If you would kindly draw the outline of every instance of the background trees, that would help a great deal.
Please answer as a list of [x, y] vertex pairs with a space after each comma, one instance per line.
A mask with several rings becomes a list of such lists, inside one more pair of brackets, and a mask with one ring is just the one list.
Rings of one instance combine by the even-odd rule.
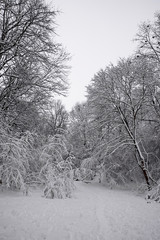
[[[80, 165], [92, 168], [96, 166], [96, 172], [101, 171], [104, 175], [105, 180], [120, 184], [135, 182], [139, 184], [144, 182], [149, 190], [156, 185], [160, 178], [159, 174], [160, 164], [159, 137], [159, 116], [160, 105], [159, 99], [160, 95], [159, 74], [159, 39], [160, 27], [159, 14], [155, 14], [155, 23], [145, 23], [141, 24], [136, 40], [139, 42], [137, 53], [128, 59], [120, 59], [116, 65], [111, 64], [104, 69], [101, 69], [93, 78], [90, 85], [87, 88], [88, 96], [85, 105], [87, 111], [83, 111], [83, 118], [72, 118], [72, 125], [71, 123], [72, 135], [77, 141], [75, 145], [79, 149], [83, 149], [85, 138], [89, 144], [89, 153], [86, 159], [81, 153]], [[87, 123], [87, 131], [85, 131], [87, 138], [82, 133], [84, 119], [87, 119], [85, 127]], [[81, 134], [77, 131], [81, 128]], [[73, 128], [74, 124], [77, 127]]]
[[66, 111], [64, 106], [60, 100], [56, 100], [58, 101], [53, 101], [52, 104], [49, 105], [48, 108], [45, 113], [46, 117], [46, 122], [48, 122], [48, 129], [46, 129], [46, 134], [47, 132], [50, 133], [48, 134], [53, 136], [57, 134], [64, 134], [65, 130], [67, 130], [68, 120], [68, 115], [67, 111]]
[[69, 136], [69, 141], [72, 145], [74, 154], [76, 158], [75, 166], [76, 165], [78, 168], [80, 165], [82, 160], [87, 157], [89, 156], [89, 148], [90, 148], [89, 144], [89, 140], [88, 136], [89, 132], [89, 123], [87, 111], [88, 110], [87, 105], [88, 104], [82, 103], [83, 104], [78, 104], [74, 107], [70, 113], [69, 118], [69, 133], [68, 138]]
[[[68, 114], [60, 100], [55, 100], [55, 96], [66, 93], [67, 87], [66, 79], [68, 68], [65, 64], [69, 57], [60, 44], [54, 41], [56, 11], [51, 9], [41, 0], [18, 0], [14, 1], [8, 0], [0, 0], [0, 114], [1, 118], [0, 127], [0, 177], [7, 187], [24, 188], [28, 183], [35, 182], [46, 184], [45, 193], [46, 197], [63, 196], [69, 196], [73, 187], [72, 182], [72, 168], [86, 168], [89, 175], [89, 170], [95, 171], [105, 178], [108, 182], [118, 184], [130, 183], [134, 181], [138, 184], [145, 182], [149, 190], [159, 181], [160, 159], [160, 140], [159, 136], [160, 116], [160, 90], [159, 75], [160, 71], [159, 64], [160, 18], [158, 13], [153, 24], [142, 24], [137, 35], [139, 46], [136, 55], [126, 59], [120, 59], [116, 65], [112, 64], [96, 73], [87, 89], [88, 94], [86, 103], [78, 104]], [[54, 191], [55, 186], [65, 192]]]

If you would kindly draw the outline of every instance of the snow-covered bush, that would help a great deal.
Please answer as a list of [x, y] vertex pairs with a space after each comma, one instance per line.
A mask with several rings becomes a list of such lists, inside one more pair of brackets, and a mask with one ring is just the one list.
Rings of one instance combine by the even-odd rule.
[[[47, 198], [62, 198], [71, 197], [71, 194], [74, 188], [73, 180], [71, 170], [65, 169], [64, 166], [66, 163], [65, 164], [62, 160], [58, 165], [55, 164], [51, 165], [51, 164], [47, 166], [46, 172], [45, 175], [46, 179], [44, 191], [44, 196]], [[69, 163], [67, 163], [68, 167], [69, 165]]]
[[84, 180], [90, 181], [88, 180], [93, 180], [93, 179], [95, 175], [95, 171], [94, 171], [90, 169], [84, 168], [80, 168], [81, 181], [82, 180], [86, 181]]
[[91, 157], [87, 158], [86, 158], [82, 161], [81, 166], [79, 170], [79, 175], [80, 173], [81, 180], [93, 180], [93, 179], [95, 176], [96, 170], [97, 160], [95, 158]]
[[74, 171], [74, 180], [78, 181], [89, 180], [93, 180], [93, 178], [95, 174], [95, 172], [94, 172], [90, 169], [84, 168], [80, 167], [82, 168], [76, 168]]
[[45, 185], [44, 192], [44, 196], [47, 198], [60, 198], [71, 197], [71, 194], [74, 188], [73, 179], [72, 160], [67, 151], [67, 150], [64, 137], [65, 136], [57, 135], [52, 138], [51, 138], [49, 143], [45, 146], [43, 148], [42, 153], [39, 160], [43, 162], [43, 166], [40, 172], [40, 176], [42, 180], [42, 181]]
[[81, 168], [92, 169], [90, 170], [95, 170], [98, 163], [97, 159], [96, 159], [93, 157], [88, 157], [90, 158], [86, 158], [82, 161], [81, 166]]
[[25, 135], [20, 137], [20, 136], [13, 134], [6, 125], [1, 122], [0, 125], [0, 176], [2, 180], [4, 186], [5, 186], [12, 189], [24, 189], [25, 187], [25, 179], [29, 170], [29, 159], [31, 158], [30, 143], [30, 137], [31, 139], [30, 133], [26, 133]]
[[46, 144], [40, 145], [35, 145], [35, 141], [38, 140], [38, 136], [29, 132], [29, 131], [22, 134], [13, 132], [8, 126], [1, 122], [0, 123], [0, 178], [4, 186], [11, 189], [15, 189], [22, 190], [25, 195], [28, 195], [28, 192], [30, 185], [39, 183], [45, 185], [44, 193], [45, 197], [58, 198], [71, 197], [71, 193], [74, 187], [73, 183], [72, 164], [72, 157], [69, 153], [67, 149], [67, 143], [65, 137], [61, 135], [56, 135], [50, 139]]
[[81, 180], [81, 175], [80, 170], [81, 169], [77, 168], [73, 170], [73, 176], [74, 180], [79, 181]]

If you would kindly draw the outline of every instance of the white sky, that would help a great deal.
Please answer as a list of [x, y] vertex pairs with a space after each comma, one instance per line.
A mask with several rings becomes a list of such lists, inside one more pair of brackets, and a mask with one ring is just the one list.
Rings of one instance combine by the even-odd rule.
[[133, 43], [133, 39], [138, 30], [138, 25], [142, 22], [148, 20], [153, 20], [155, 12], [160, 10], [160, 0], [52, 0], [48, 1], [57, 9], [63, 12], [55, 18], [58, 25], [56, 33], [58, 34], [57, 41], [63, 44], [67, 51], [71, 54], [72, 58], [70, 62], [71, 70], [69, 77], [70, 89], [67, 98], [63, 100], [67, 110], [70, 110], [74, 106], [76, 102], [80, 102], [85, 100], [85, 88], [93, 77], [100, 69], [105, 67], [111, 62], [116, 63], [119, 58], [127, 57], [131, 55], [136, 48], [136, 43]]

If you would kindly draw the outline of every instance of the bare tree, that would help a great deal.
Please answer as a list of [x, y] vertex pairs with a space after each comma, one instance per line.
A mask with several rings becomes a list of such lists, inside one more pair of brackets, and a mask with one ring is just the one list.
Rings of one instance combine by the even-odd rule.
[[156, 13], [158, 14], [155, 14], [155, 20], [153, 23], [149, 22], [145, 22], [143, 23], [139, 26], [139, 30], [137, 34], [135, 39], [138, 43], [137, 58], [144, 59], [144, 58], [151, 63], [154, 70], [154, 80], [152, 77], [148, 83], [148, 88], [150, 92], [150, 99], [151, 99], [150, 103], [154, 111], [155, 116], [159, 122], [160, 116], [160, 100], [159, 102], [160, 94], [160, 90], [159, 92], [160, 86], [159, 78], [160, 70], [160, 13]]
[[57, 12], [54, 10], [50, 10], [48, 6], [41, 0], [0, 0], [0, 103], [2, 112], [6, 114], [7, 112], [12, 111], [17, 104], [22, 101], [26, 101], [35, 104], [33, 105], [40, 106], [46, 104], [56, 94], [65, 94], [67, 87], [66, 77], [68, 69], [66, 66], [66, 62], [68, 59], [68, 54], [63, 50], [62, 46], [54, 41], [55, 31], [55, 17]]
[[139, 42], [137, 57], [144, 56], [149, 59], [153, 61], [154, 63], [159, 65], [160, 63], [160, 13], [156, 13], [158, 14], [155, 14], [155, 19], [154, 23], [149, 22], [145, 22], [140, 25], [139, 27], [139, 31], [136, 36], [136, 38], [135, 40]]
[[126, 60], [121, 60], [116, 66], [112, 65], [101, 71], [94, 77], [91, 84], [88, 88], [88, 101], [93, 109], [101, 107], [102, 122], [104, 135], [108, 133], [108, 128], [112, 122], [112, 129], [110, 129], [110, 138], [105, 138], [106, 142], [104, 145], [104, 140], [103, 138], [99, 146], [100, 152], [96, 150], [98, 155], [104, 151], [105, 151], [105, 157], [110, 156], [122, 148], [131, 147], [135, 150], [135, 159], [139, 167], [142, 171], [145, 180], [149, 191], [153, 183], [155, 182], [150, 173], [148, 166], [149, 162], [148, 153], [146, 150], [139, 132], [140, 128], [144, 125], [142, 119], [150, 117], [148, 106], [148, 101], [149, 91], [146, 82], [150, 81], [152, 69], [147, 61], [141, 61], [134, 59], [128, 59]]

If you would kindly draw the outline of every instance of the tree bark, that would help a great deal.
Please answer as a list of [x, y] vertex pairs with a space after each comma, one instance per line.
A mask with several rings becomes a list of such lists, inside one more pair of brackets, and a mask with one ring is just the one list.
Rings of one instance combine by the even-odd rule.
[[135, 148], [138, 155], [136, 158], [137, 158], [137, 161], [139, 166], [142, 171], [145, 181], [146, 182], [148, 191], [151, 191], [152, 187], [150, 182], [149, 180], [148, 171], [145, 165], [146, 162], [143, 155], [142, 154], [140, 149], [139, 146], [137, 146], [136, 142], [135, 144]]

